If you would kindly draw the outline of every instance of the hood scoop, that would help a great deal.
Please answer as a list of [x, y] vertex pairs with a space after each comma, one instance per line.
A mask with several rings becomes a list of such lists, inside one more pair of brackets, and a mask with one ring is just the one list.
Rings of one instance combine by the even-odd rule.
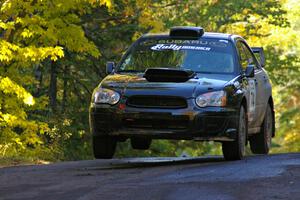
[[196, 73], [190, 70], [179, 69], [167, 68], [148, 68], [145, 72], [144, 77], [147, 81], [152, 82], [185, 82], [194, 77]]

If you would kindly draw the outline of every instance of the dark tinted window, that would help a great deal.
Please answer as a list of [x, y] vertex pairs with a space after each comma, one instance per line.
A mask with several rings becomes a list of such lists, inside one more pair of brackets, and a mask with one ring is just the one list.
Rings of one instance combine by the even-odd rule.
[[138, 71], [142, 72], [149, 68], [171, 68], [188, 69], [202, 73], [234, 73], [234, 62], [233, 49], [231, 44], [228, 40], [211, 39], [189, 40], [161, 39], [148, 39], [143, 41], [142, 41], [135, 45], [121, 62], [118, 71]]

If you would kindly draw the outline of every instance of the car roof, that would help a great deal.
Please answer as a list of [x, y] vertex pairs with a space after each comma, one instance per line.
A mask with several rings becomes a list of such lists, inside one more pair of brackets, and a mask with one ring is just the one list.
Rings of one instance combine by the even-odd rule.
[[[202, 38], [211, 38], [220, 39], [233, 40], [233, 39], [238, 37], [240, 38], [242, 37], [237, 35], [224, 33], [209, 32], [205, 32], [201, 37]], [[170, 33], [157, 33], [159, 34], [147, 33], [149, 34], [145, 34], [140, 38], [171, 38], [169, 34]], [[187, 37], [186, 39], [188, 39]]]

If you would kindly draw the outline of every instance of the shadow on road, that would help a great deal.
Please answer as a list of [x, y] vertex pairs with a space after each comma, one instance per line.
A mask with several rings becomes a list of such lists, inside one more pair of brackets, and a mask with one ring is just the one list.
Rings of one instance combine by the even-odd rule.
[[121, 169], [138, 168], [157, 167], [162, 166], [181, 165], [188, 164], [213, 163], [220, 162], [224, 162], [224, 158], [221, 156], [208, 156], [204, 157], [165, 157], [135, 158], [128, 158], [113, 160], [116, 162], [112, 162], [108, 165], [99, 167], [94, 167], [93, 170], [98, 170], [117, 169]]

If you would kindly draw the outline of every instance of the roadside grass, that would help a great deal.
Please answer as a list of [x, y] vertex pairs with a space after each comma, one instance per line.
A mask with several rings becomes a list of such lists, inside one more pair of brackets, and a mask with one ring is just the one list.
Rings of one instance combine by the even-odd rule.
[[0, 159], [0, 168], [7, 167], [23, 165], [31, 165], [48, 164], [51, 162], [42, 160], [29, 158], [19, 157], [3, 157], [1, 158]]

